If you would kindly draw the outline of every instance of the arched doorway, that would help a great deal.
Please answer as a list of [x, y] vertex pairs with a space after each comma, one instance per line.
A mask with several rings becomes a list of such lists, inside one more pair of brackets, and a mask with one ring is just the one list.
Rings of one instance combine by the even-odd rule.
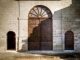
[[7, 34], [7, 49], [10, 50], [15, 50], [16, 48], [16, 37], [14, 36], [16, 36], [14, 32], [13, 31], [9, 31]]
[[34, 7], [30, 10], [29, 14], [28, 19], [29, 17], [28, 22], [28, 50], [52, 50], [53, 48], [52, 44], [53, 46], [52, 38], [52, 14], [50, 10], [46, 7], [41, 5], [39, 5]]
[[74, 33], [71, 31], [67, 31], [65, 34], [65, 50], [74, 50]]

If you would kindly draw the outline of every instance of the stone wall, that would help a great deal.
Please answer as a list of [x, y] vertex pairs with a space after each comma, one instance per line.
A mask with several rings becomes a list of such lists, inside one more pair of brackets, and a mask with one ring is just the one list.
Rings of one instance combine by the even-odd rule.
[[71, 30], [74, 34], [74, 51], [80, 51], [80, 43], [79, 45], [80, 39], [80, 27], [79, 29], [80, 23], [80, 10], [79, 6], [80, 8], [79, 0], [68, 0], [64, 1], [66, 0], [54, 1], [23, 1], [7, 0], [0, 0], [0, 45], [1, 49], [0, 47], [0, 52], [3, 51], [7, 51], [7, 34], [10, 30], [11, 31], [15, 32], [16, 36], [16, 51], [25, 51], [23, 50], [27, 51], [28, 49], [28, 41], [27, 43], [28, 39], [28, 16], [29, 12], [34, 6], [39, 5], [43, 5], [47, 7], [51, 10], [53, 16], [52, 18], [53, 28], [52, 26], [53, 30], [53, 51], [64, 51], [65, 39], [64, 40], [65, 36], [65, 32]]
[[18, 10], [19, 12], [18, 6], [18, 2], [17, 1], [9, 0], [0, 0], [0, 53], [2, 51], [6, 51], [7, 49], [7, 34], [10, 30], [11, 31], [15, 32], [16, 36], [17, 39], [18, 36], [18, 20], [17, 19], [19, 15]]
[[[80, 3], [79, 5], [80, 1], [78, 0], [72, 0], [72, 4], [69, 6], [63, 9], [62, 10], [62, 34], [63, 36], [62, 37], [64, 42], [64, 37], [65, 32], [71, 30], [74, 34], [74, 51], [80, 51], [79, 48], [80, 50], [79, 45], [80, 47], [79, 41], [80, 43], [79, 35], [80, 37], [79, 33], [80, 35], [80, 27], [79, 29], [80, 23], [80, 10], [79, 12], [80, 8], [79, 9], [80, 5]], [[62, 43], [64, 44], [66, 43]], [[64, 46], [65, 45], [63, 45], [63, 46]]]
[[[20, 17], [19, 17], [20, 21], [25, 21], [26, 22], [27, 19], [27, 22], [28, 22], [28, 14], [29, 14], [29, 12], [33, 7], [37, 5], [42, 5], [48, 7], [51, 11], [53, 16], [54, 16], [52, 17], [53, 19], [52, 19], [53, 25], [52, 25], [53, 27], [52, 27], [53, 28], [53, 49], [54, 51], [62, 51], [64, 47], [63, 46], [64, 44], [63, 44], [63, 38], [62, 37], [63, 35], [62, 35], [62, 19], [63, 17], [62, 17], [62, 9], [66, 8], [66, 7], [70, 6], [72, 3], [71, 0], [67, 0], [67, 1], [61, 0], [61, 1], [20, 1], [19, 3], [20, 3]], [[20, 30], [20, 35], [22, 35], [23, 34], [24, 37], [29, 36], [22, 33], [25, 33], [24, 30], [20, 27], [21, 28]], [[20, 42], [20, 46], [22, 46], [23, 43], [24, 46], [27, 46], [26, 49], [28, 46], [24, 42]], [[21, 40], [20, 41], [24, 39], [25, 40], [25, 39], [28, 39], [28, 37], [27, 38], [21, 38]], [[21, 22], [21, 24], [25, 24]], [[28, 25], [28, 23], [26, 23], [26, 25]], [[22, 47], [19, 48], [21, 49]], [[26, 31], [28, 31], [27, 29]], [[28, 34], [27, 32], [26, 34]], [[25, 13], [27, 13], [25, 14]], [[22, 30], [21, 29], [22, 29]], [[27, 40], [28, 41], [28, 40]], [[27, 42], [28, 43], [28, 42]]]

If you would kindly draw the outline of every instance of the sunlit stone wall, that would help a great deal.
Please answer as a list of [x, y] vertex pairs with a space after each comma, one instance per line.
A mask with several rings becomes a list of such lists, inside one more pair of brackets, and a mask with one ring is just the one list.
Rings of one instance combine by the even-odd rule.
[[18, 20], [17, 19], [19, 15], [18, 11], [19, 12], [18, 6], [18, 2], [13, 0], [0, 0], [0, 52], [8, 50], [7, 49], [7, 34], [10, 30], [11, 31], [15, 32], [16, 36], [17, 39], [18, 36]]

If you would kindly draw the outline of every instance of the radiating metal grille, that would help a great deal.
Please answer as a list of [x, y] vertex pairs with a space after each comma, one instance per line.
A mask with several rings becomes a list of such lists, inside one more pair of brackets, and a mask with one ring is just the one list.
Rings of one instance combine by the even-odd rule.
[[51, 18], [52, 17], [51, 13], [48, 8], [41, 6], [37, 6], [35, 7], [31, 10], [29, 14], [29, 18]]

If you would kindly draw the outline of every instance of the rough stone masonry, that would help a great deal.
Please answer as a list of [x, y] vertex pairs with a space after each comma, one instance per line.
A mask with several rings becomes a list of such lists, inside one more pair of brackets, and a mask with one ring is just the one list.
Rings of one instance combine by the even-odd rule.
[[[52, 51], [55, 52], [79, 52], [80, 50], [80, 27], [79, 29], [80, 25], [80, 3], [79, 5], [80, 1], [78, 0], [68, 0], [64, 1], [66, 0], [52, 1], [25, 1], [27, 0], [23, 1], [7, 0], [0, 0], [0, 52], [3, 52], [12, 51], [7, 49], [8, 45], [8, 35], [7, 35], [9, 31], [13, 31], [15, 34], [15, 43], [16, 41], [15, 45], [16, 47], [15, 51], [17, 52], [18, 51], [26, 51], [27, 53], [28, 49], [28, 30], [29, 26], [28, 25], [28, 21], [29, 17], [28, 16], [30, 11], [34, 6], [41, 5], [48, 7], [52, 13], [52, 39], [53, 47]], [[73, 32], [74, 38], [73, 36], [74, 45], [73, 43], [74, 49], [72, 50], [65, 50], [65, 34], [68, 30], [69, 31]], [[70, 43], [71, 45], [71, 42]]]

